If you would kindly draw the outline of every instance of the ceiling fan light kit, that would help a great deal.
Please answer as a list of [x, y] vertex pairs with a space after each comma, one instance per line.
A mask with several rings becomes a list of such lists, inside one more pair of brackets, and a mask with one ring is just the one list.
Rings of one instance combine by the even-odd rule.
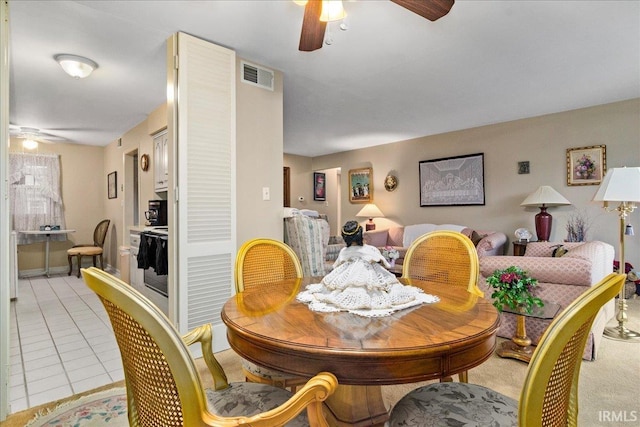
[[[323, 44], [327, 22], [340, 20], [346, 17], [346, 13], [344, 10], [342, 0], [313, 0], [303, 1], [293, 0], [296, 4], [305, 6], [304, 16], [302, 26], [299, 46], [299, 50], [308, 52], [316, 50], [321, 48]], [[435, 21], [449, 13], [456, 0], [390, 0], [394, 3], [418, 15], [431, 21]], [[328, 37], [325, 43], [332, 44], [332, 38]], [[340, 26], [341, 29], [346, 30], [346, 26]]]
[[38, 146], [38, 142], [30, 138], [25, 138], [22, 143], [22, 144], [25, 149], [32, 150], [37, 148]]
[[31, 150], [36, 149], [40, 143], [52, 143], [55, 141], [63, 141], [66, 139], [41, 131], [39, 128], [19, 126], [11, 124], [10, 127], [10, 135], [16, 138], [21, 139], [23, 148]]
[[98, 64], [90, 59], [76, 55], [64, 54], [59, 54], [54, 56], [54, 58], [60, 65], [67, 74], [76, 79], [86, 78], [96, 69], [98, 68]]
[[319, 19], [323, 22], [330, 22], [337, 21], [343, 19], [347, 16], [343, 6], [342, 0], [322, 0], [322, 11]]

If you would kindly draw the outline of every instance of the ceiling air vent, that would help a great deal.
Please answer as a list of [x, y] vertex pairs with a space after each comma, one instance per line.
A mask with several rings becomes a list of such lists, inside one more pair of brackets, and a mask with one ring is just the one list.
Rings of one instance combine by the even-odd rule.
[[259, 66], [242, 61], [241, 63], [242, 73], [242, 82], [274, 91], [274, 72], [265, 68], [259, 67]]

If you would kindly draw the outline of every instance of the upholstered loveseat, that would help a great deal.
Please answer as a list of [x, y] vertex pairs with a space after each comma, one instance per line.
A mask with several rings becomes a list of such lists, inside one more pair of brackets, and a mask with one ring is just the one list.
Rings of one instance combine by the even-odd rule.
[[381, 249], [387, 246], [393, 247], [399, 251], [399, 257], [395, 264], [402, 264], [405, 255], [408, 248], [417, 237], [429, 232], [439, 230], [445, 230], [458, 231], [464, 234], [473, 241], [480, 257], [485, 256], [502, 255], [507, 238], [505, 234], [501, 232], [492, 231], [474, 230], [468, 227], [459, 225], [449, 224], [435, 225], [437, 224], [417, 224], [415, 225], [393, 227], [384, 230], [366, 231], [364, 234], [364, 239], [366, 243], [377, 247]]
[[[479, 286], [485, 293], [485, 297], [489, 299], [493, 291], [486, 283], [486, 278], [493, 274], [495, 270], [501, 270], [511, 266], [518, 266], [528, 272], [530, 276], [538, 280], [538, 285], [534, 290], [534, 294], [542, 299], [558, 303], [564, 308], [590, 287], [598, 282], [613, 270], [614, 247], [606, 243], [597, 241], [582, 243], [532, 242], [527, 244], [524, 256], [497, 256], [480, 258], [480, 275]], [[585, 360], [596, 360], [598, 347], [601, 340], [605, 324], [615, 316], [615, 302], [611, 300], [601, 308], [593, 324], [583, 356]], [[552, 321], [534, 318], [526, 318], [527, 336], [532, 339], [533, 344], [537, 344], [543, 333]], [[509, 313], [502, 313], [501, 325], [498, 331], [498, 336], [509, 338], [513, 337], [516, 327], [516, 316]], [[560, 257], [554, 257], [553, 253], [559, 244], [568, 251]], [[556, 251], [557, 255], [563, 251]]]

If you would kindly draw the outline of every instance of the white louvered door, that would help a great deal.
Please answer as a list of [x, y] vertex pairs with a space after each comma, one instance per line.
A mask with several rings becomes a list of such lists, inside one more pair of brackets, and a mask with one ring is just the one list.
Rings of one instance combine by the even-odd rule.
[[205, 323], [212, 323], [214, 327], [214, 352], [228, 348], [226, 329], [220, 318], [221, 308], [232, 294], [236, 242], [235, 179], [235, 52], [183, 33], [178, 33], [177, 103], [176, 156], [176, 184], [174, 192], [176, 201], [176, 231], [174, 239], [177, 261], [177, 301], [179, 329], [183, 333]]

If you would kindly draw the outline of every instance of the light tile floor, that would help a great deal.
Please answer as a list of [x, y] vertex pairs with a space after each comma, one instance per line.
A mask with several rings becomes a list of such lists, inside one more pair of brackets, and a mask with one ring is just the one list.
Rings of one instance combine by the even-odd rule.
[[12, 413], [124, 379], [119, 350], [106, 313], [97, 296], [77, 276], [57, 275], [50, 278], [44, 276], [18, 280], [18, 298], [11, 302], [10, 373], [10, 401]]

